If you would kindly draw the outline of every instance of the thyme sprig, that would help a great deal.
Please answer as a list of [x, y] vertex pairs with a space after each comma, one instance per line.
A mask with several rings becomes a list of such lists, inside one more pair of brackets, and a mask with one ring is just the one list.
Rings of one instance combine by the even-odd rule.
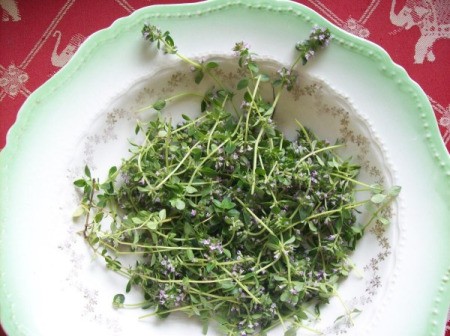
[[[184, 123], [174, 126], [159, 113], [155, 120], [137, 123], [136, 132], [144, 135], [144, 142], [131, 148], [131, 156], [123, 161], [120, 167], [112, 167], [104, 181], [93, 178], [87, 166], [84, 177], [73, 183], [84, 191], [78, 214], [85, 216], [84, 236], [97, 254], [104, 258], [107, 267], [129, 278], [125, 293], [136, 287], [142, 291], [144, 300], [136, 304], [125, 304], [125, 295], [117, 294], [113, 301], [114, 307], [139, 307], [153, 310], [148, 316], [166, 317], [174, 311], [197, 317], [203, 322], [205, 334], [210, 320], [216, 320], [220, 329], [226, 335], [264, 334], [279, 324], [286, 328], [286, 335], [293, 335], [298, 327], [308, 328], [303, 322], [311, 313], [308, 306], [320, 307], [334, 297], [341, 300], [337, 291], [338, 282], [349, 274], [353, 266], [349, 256], [369, 224], [375, 220], [387, 224], [381, 212], [399, 192], [398, 186], [386, 192], [380, 185], [368, 185], [357, 180], [360, 167], [339, 157], [335, 152], [341, 145], [321, 140], [300, 124], [295, 141], [288, 141], [276, 127], [273, 117], [283, 91], [292, 89], [298, 79], [294, 68], [300, 60], [304, 64], [329, 42], [330, 34], [327, 29], [314, 28], [308, 40], [297, 45], [298, 55], [291, 67], [281, 69], [274, 77], [263, 73], [245, 42], [238, 42], [234, 47], [242, 77], [233, 91], [220, 82], [213, 70], [220, 65], [215, 62], [197, 62], [180, 54], [170, 33], [146, 24], [142, 31], [145, 39], [166, 53], [176, 55], [193, 67], [194, 81], [199, 84], [205, 74], [220, 84], [217, 89], [211, 88], [202, 99], [200, 117], [193, 119], [183, 115]], [[358, 223], [355, 209], [365, 207], [373, 212], [368, 223]], [[168, 97], [149, 106], [159, 112], [176, 97]], [[273, 99], [269, 101], [260, 93], [264, 84], [272, 87]], [[122, 265], [121, 255], [132, 255], [137, 258], [132, 266]], [[372, 193], [366, 200], [357, 200], [358, 186]], [[243, 92], [243, 102], [238, 110], [232, 101], [237, 92]], [[344, 308], [350, 319], [357, 313]]]

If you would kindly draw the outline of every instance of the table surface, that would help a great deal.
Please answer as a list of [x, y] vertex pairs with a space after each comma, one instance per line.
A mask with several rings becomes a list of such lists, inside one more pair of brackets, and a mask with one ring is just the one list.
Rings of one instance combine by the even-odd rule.
[[[0, 0], [2, 15], [0, 28], [0, 149], [6, 145], [6, 133], [14, 122], [18, 111], [23, 103], [31, 93], [56, 73], [67, 63], [83, 41], [97, 30], [108, 27], [117, 18], [128, 15], [137, 9], [154, 4], [166, 4], [196, 1], [153, 0], [44, 0], [38, 1], [16, 0]], [[376, 43], [384, 48], [396, 63], [404, 67], [412, 79], [418, 83], [426, 93], [435, 112], [436, 120], [446, 147], [450, 151], [450, 63], [450, 0], [340, 0], [295, 0], [314, 10], [334, 24], [351, 33]], [[446, 327], [445, 335], [450, 336], [450, 320]], [[0, 336], [5, 335], [0, 328]]]

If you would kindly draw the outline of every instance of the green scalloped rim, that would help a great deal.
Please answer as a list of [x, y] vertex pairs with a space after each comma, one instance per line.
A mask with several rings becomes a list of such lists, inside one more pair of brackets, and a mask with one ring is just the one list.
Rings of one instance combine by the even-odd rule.
[[[387, 75], [410, 84], [409, 93], [416, 102], [419, 112], [420, 121], [423, 127], [424, 135], [430, 155], [436, 161], [436, 168], [442, 171], [446, 179], [450, 183], [450, 157], [440, 135], [435, 116], [430, 103], [420, 86], [410, 78], [406, 71], [400, 66], [395, 64], [385, 50], [375, 44], [352, 35], [333, 25], [308, 7], [290, 1], [256, 0], [235, 1], [231, 0], [210, 0], [205, 2], [185, 4], [161, 5], [156, 5], [140, 9], [128, 16], [117, 20], [108, 28], [99, 31], [90, 36], [82, 45], [66, 66], [30, 95], [19, 111], [16, 122], [8, 132], [6, 146], [0, 153], [0, 293], [0, 320], [6, 330], [12, 335], [27, 334], [25, 330], [15, 321], [8, 294], [3, 285], [4, 267], [7, 257], [7, 245], [4, 241], [4, 228], [7, 222], [2, 207], [8, 197], [8, 190], [4, 188], [5, 182], [8, 178], [8, 163], [14, 160], [14, 153], [21, 150], [21, 136], [33, 122], [33, 107], [37, 105], [54, 91], [59, 89], [84, 62], [102, 41], [119, 34], [120, 30], [127, 26], [127, 22], [140, 21], [149, 16], [166, 17], [172, 17], [189, 12], [194, 16], [198, 12], [205, 13], [217, 11], [230, 6], [247, 6], [289, 12], [295, 15], [302, 15], [310, 21], [329, 27], [334, 37], [345, 42], [347, 47], [366, 56], [373, 57], [383, 65], [381, 70]], [[442, 331], [440, 323], [444, 324], [450, 298], [450, 261], [448, 261], [441, 273], [440, 286], [436, 290], [436, 295], [433, 301], [433, 309], [429, 314], [429, 323], [426, 328], [429, 335], [437, 335]]]

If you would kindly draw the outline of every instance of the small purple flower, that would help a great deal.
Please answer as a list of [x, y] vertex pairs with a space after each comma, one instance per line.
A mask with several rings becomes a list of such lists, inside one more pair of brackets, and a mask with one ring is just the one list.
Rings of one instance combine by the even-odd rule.
[[280, 258], [281, 254], [279, 251], [275, 251], [273, 256], [274, 258], [274, 260], [278, 260]]
[[245, 101], [242, 101], [241, 105], [240, 106], [241, 109], [248, 109], [250, 107], [250, 103]]
[[171, 262], [167, 257], [164, 257], [164, 259], [162, 259], [160, 263], [165, 269], [163, 272], [164, 274], [175, 273], [175, 268]]
[[276, 309], [277, 307], [275, 303], [272, 303], [269, 309], [269, 311], [273, 316], [276, 312]]
[[312, 58], [314, 56], [315, 52], [313, 50], [309, 50], [309, 51], [305, 53], [305, 59], [308, 60]]
[[327, 274], [325, 273], [326, 272], [321, 270], [317, 272], [317, 280], [321, 280], [325, 278], [326, 278]]
[[177, 307], [181, 305], [181, 303], [185, 300], [186, 294], [182, 292], [178, 294], [175, 298], [175, 306], [177, 306]]
[[158, 296], [159, 298], [159, 303], [161, 304], [165, 304], [167, 300], [168, 296], [166, 292], [164, 292], [166, 291], [161, 289]]
[[237, 257], [236, 258], [237, 260], [241, 260], [243, 257], [242, 252], [239, 250], [236, 251]]
[[293, 295], [297, 295], [299, 293], [298, 290], [294, 289], [296, 288], [291, 288], [289, 292]]
[[250, 49], [250, 45], [247, 43], [243, 41], [239, 42], [237, 42], [232, 50], [235, 51], [236, 55], [239, 55], [242, 51], [246, 51], [246, 50]]
[[192, 209], [190, 213], [192, 217], [195, 217], [197, 213], [198, 212], [194, 209]]
[[209, 247], [210, 251], [216, 251], [220, 254], [224, 253], [223, 252], [223, 248], [220, 242], [212, 244]]

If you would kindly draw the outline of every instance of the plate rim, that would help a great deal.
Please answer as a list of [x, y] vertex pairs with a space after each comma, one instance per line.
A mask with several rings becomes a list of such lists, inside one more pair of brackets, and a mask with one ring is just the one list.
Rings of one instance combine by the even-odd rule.
[[[45, 96], [51, 94], [52, 90], [57, 90], [66, 80], [70, 80], [71, 75], [89, 54], [95, 51], [96, 46], [102, 38], [116, 34], [128, 22], [152, 12], [159, 12], [163, 15], [174, 15], [188, 7], [206, 12], [219, 9], [225, 6], [245, 6], [252, 5], [256, 7], [266, 8], [275, 6], [284, 10], [298, 12], [307, 12], [314, 22], [319, 22], [332, 30], [333, 35], [348, 41], [356, 45], [363, 45], [377, 55], [388, 68], [396, 70], [396, 75], [411, 84], [415, 92], [417, 101], [421, 106], [420, 122], [423, 127], [424, 136], [429, 154], [437, 160], [435, 167], [444, 173], [448, 179], [450, 175], [450, 157], [443, 142], [431, 104], [420, 86], [408, 74], [404, 68], [394, 62], [387, 52], [381, 47], [374, 43], [352, 35], [331, 23], [307, 6], [298, 3], [285, 0], [272, 1], [268, 0], [235, 1], [231, 0], [211, 0], [204, 2], [181, 4], [153, 5], [139, 9], [128, 16], [116, 20], [108, 27], [98, 31], [90, 36], [80, 47], [78, 51], [62, 69], [30, 95], [18, 112], [16, 121], [7, 133], [5, 147], [0, 153], [0, 187], [2, 182], [8, 175], [8, 162], [14, 159], [14, 153], [20, 149], [20, 138], [32, 121], [32, 110], [34, 105], [40, 103]], [[447, 303], [450, 299], [450, 289], [448, 284], [442, 293], [435, 293], [445, 299], [435, 302], [434, 307], [443, 317], [447, 310]], [[8, 315], [7, 308], [3, 303], [0, 310], [1, 321], [7, 329], [12, 328], [4, 317]], [[449, 280], [450, 268], [448, 264], [443, 273], [442, 278], [443, 287]], [[0, 286], [0, 302], [7, 302], [8, 298]], [[0, 243], [3, 239], [3, 227], [4, 223], [0, 213]], [[4, 191], [0, 196], [0, 205], [8, 195]], [[429, 330], [436, 328], [429, 324]], [[0, 256], [0, 261], [4, 260]]]

